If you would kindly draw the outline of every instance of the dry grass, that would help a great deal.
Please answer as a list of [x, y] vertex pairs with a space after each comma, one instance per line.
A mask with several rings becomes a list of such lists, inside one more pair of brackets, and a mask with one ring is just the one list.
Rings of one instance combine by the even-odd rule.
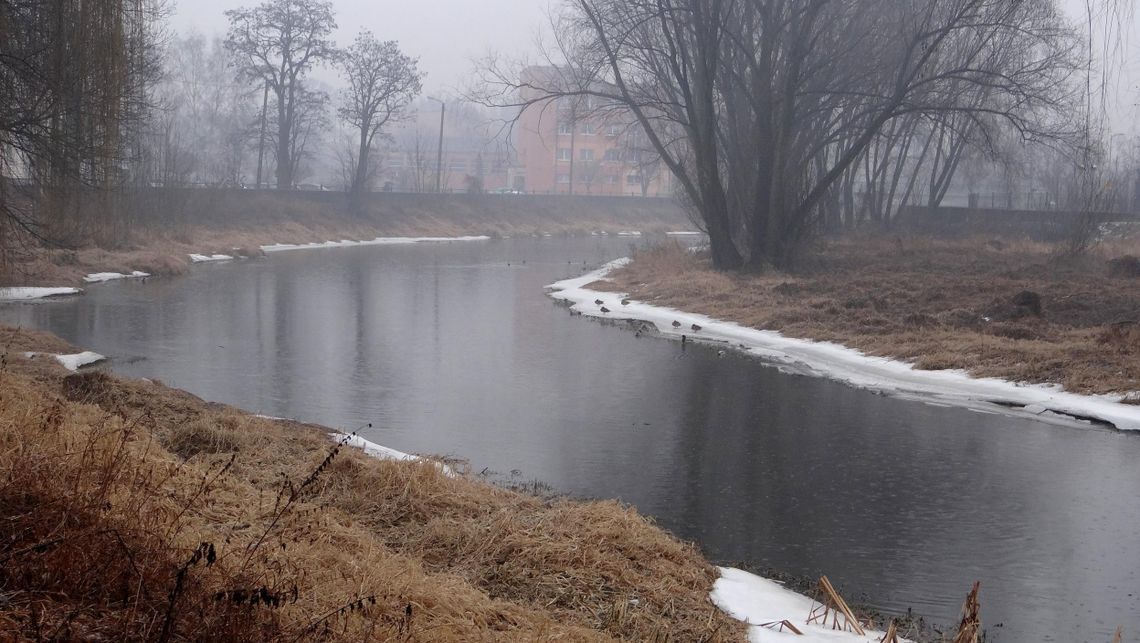
[[[692, 546], [677, 541], [628, 508], [612, 502], [544, 501], [462, 477], [447, 477], [435, 464], [379, 461], [331, 443], [324, 428], [258, 418], [151, 382], [123, 380], [97, 372], [69, 375], [49, 363], [10, 355], [0, 373], [0, 618], [0, 628], [16, 640], [49, 639], [154, 640], [578, 640], [696, 641], [743, 640], [743, 628], [716, 610], [706, 598], [716, 573]], [[21, 333], [21, 348], [50, 349]]]
[[[993, 376], [1035, 383], [1059, 382], [1070, 390], [1091, 393], [1124, 393], [1140, 390], [1140, 280], [1126, 272], [1132, 262], [1119, 258], [1140, 255], [1140, 241], [1119, 241], [1101, 246], [1096, 253], [1076, 260], [1057, 259], [1050, 246], [1033, 242], [984, 239], [955, 241], [903, 236], [846, 238], [823, 243], [794, 274], [732, 274], [713, 271], [707, 259], [671, 246], [638, 254], [634, 262], [597, 287], [631, 293], [631, 297], [693, 311], [763, 329], [778, 330], [788, 336], [837, 342], [871, 354], [904, 359], [923, 369], [962, 368], [978, 376]], [[1013, 301], [1024, 290], [1040, 295], [1041, 315]]]

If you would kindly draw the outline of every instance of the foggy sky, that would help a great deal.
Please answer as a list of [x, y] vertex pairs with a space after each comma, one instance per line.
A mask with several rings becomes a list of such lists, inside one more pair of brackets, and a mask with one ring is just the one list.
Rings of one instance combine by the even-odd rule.
[[[369, 28], [381, 40], [396, 39], [405, 53], [419, 58], [421, 70], [427, 73], [424, 83], [425, 94], [455, 95], [472, 71], [472, 60], [494, 50], [506, 55], [535, 55], [537, 37], [549, 34], [547, 13], [551, 0], [333, 0], [339, 27], [335, 37], [338, 45], [347, 45], [361, 28]], [[1140, 64], [1130, 61], [1140, 61], [1140, 16], [1131, 16], [1121, 51], [1113, 65], [1116, 74], [1110, 85], [1108, 107], [1114, 130], [1134, 134], [1140, 131], [1136, 124], [1140, 94]], [[222, 12], [228, 9], [253, 6], [262, 0], [174, 0], [177, 4], [169, 25], [180, 35], [194, 29], [206, 35], [224, 34], [228, 24]], [[1083, 25], [1085, 21], [1085, 0], [1058, 0], [1066, 13]], [[334, 84], [339, 84], [333, 71], [316, 71], [314, 77]]]
[[[427, 73], [424, 84], [425, 93], [454, 93], [454, 88], [462, 86], [472, 67], [471, 58], [484, 56], [490, 48], [506, 55], [534, 53], [537, 34], [546, 32], [548, 0], [333, 0], [339, 30], [333, 35], [338, 45], [347, 46], [361, 29], [368, 28], [381, 40], [397, 40], [404, 52], [419, 59], [420, 70]], [[229, 24], [223, 14], [224, 10], [256, 6], [262, 0], [176, 0], [169, 26], [181, 36], [194, 29], [207, 36], [224, 34]], [[314, 74], [332, 82], [336, 77], [327, 71]]]

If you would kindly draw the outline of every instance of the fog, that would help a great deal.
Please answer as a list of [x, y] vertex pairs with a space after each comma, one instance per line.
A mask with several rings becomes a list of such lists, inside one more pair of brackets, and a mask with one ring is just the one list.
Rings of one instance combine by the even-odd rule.
[[[425, 72], [424, 89], [427, 94], [457, 93], [471, 73], [473, 60], [491, 51], [529, 56], [537, 56], [537, 41], [550, 39], [549, 0], [426, 0], [407, 4], [369, 0], [334, 0], [333, 5], [338, 17], [337, 42], [346, 43], [362, 28], [371, 29], [380, 39], [397, 39], [405, 52], [419, 59], [421, 70]], [[1140, 81], [1136, 60], [1140, 45], [1134, 35], [1140, 30], [1140, 17], [1125, 14], [1119, 23], [1123, 28], [1105, 66], [1111, 75], [1106, 100], [1106, 109], [1114, 130], [1127, 134], [1135, 134]], [[252, 0], [244, 2], [233, 0], [182, 0], [174, 5], [169, 26], [180, 35], [195, 31], [206, 35], [225, 34], [228, 24], [223, 11], [258, 4]], [[1087, 22], [1086, 5], [1082, 0], [1061, 0], [1060, 7], [1074, 20]], [[1119, 19], [1099, 9], [1093, 20], [1101, 31]], [[314, 72], [314, 77], [336, 84], [335, 74], [326, 68]]]
[[[381, 40], [397, 40], [404, 52], [419, 59], [420, 69], [425, 72], [424, 89], [426, 94], [453, 93], [470, 73], [473, 59], [495, 50], [506, 54], [534, 52], [536, 39], [549, 35], [548, 4], [545, 0], [423, 0], [411, 3], [379, 2], [372, 0], [335, 0], [333, 4], [339, 27], [335, 35], [338, 44], [347, 44], [360, 29], [370, 29]], [[226, 0], [184, 0], [177, 3], [170, 21], [171, 29], [181, 36], [193, 30], [207, 36], [224, 34], [228, 26], [224, 10], [255, 6], [258, 2]], [[330, 82], [336, 81], [335, 74], [326, 69], [316, 70], [312, 76]]]

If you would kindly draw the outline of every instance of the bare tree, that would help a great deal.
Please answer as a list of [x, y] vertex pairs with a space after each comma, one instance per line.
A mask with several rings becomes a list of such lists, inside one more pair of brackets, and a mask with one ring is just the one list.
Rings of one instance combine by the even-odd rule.
[[[714, 262], [719, 267], [790, 265], [803, 240], [822, 227], [821, 207], [836, 185], [892, 120], [912, 114], [992, 113], [1029, 138], [1051, 131], [1065, 112], [1074, 55], [1074, 37], [1050, 2], [1009, 2], [1005, 0], [952, 0], [917, 4], [887, 0], [568, 0], [557, 24], [560, 63], [556, 73], [520, 81], [516, 72], [489, 68], [489, 80], [516, 90], [519, 103], [525, 107], [567, 95], [592, 95], [631, 112], [688, 200], [697, 211], [710, 237]], [[980, 107], [965, 99], [973, 94], [955, 88], [987, 86], [992, 97]]]
[[369, 189], [372, 176], [371, 153], [376, 137], [382, 133], [384, 127], [401, 116], [405, 108], [420, 92], [422, 75], [417, 68], [417, 61], [403, 54], [395, 41], [378, 41], [370, 31], [361, 32], [340, 59], [341, 72], [349, 86], [343, 91], [338, 115], [359, 133], [354, 167], [355, 171], [349, 187], [351, 193], [356, 196]]
[[[283, 149], [277, 133], [281, 131], [275, 115], [269, 119], [274, 132], [271, 136], [276, 154], [285, 154], [291, 166], [292, 187], [310, 174], [306, 161], [312, 161], [316, 141], [329, 129], [329, 111], [330, 99], [327, 93], [319, 90], [311, 90], [299, 83], [294, 91], [293, 121], [290, 138]], [[279, 167], [282, 162], [280, 156], [274, 156]]]
[[238, 62], [239, 73], [244, 77], [263, 81], [274, 95], [276, 103], [276, 176], [278, 189], [293, 187], [298, 157], [294, 156], [300, 147], [295, 139], [299, 130], [300, 107], [306, 99], [301, 83], [306, 75], [314, 66], [334, 60], [338, 53], [329, 37], [336, 26], [331, 3], [327, 0], [269, 0], [254, 8], [225, 11], [230, 23], [226, 44]]

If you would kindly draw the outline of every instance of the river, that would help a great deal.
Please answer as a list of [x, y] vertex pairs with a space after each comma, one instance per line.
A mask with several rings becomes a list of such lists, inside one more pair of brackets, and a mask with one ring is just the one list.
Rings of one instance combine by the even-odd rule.
[[1140, 632], [1140, 436], [1091, 426], [1065, 426], [889, 398], [817, 378], [784, 374], [754, 358], [653, 338], [571, 315], [544, 295], [543, 286], [628, 253], [630, 238], [594, 237], [359, 247], [274, 253], [265, 260], [196, 266], [184, 277], [108, 283], [91, 287], [85, 296], [66, 300], [0, 306], [0, 323], [48, 329], [76, 344], [109, 356], [116, 373], [154, 378], [204, 397], [262, 413], [359, 430], [369, 440], [404, 451], [455, 456], [518, 481], [541, 480], [562, 493], [627, 501], [682, 538], [695, 541], [714, 561], [770, 567], [805, 577], [826, 573], [850, 598], [896, 614], [909, 608], [940, 623], [952, 623], [973, 580], [982, 581], [982, 614], [992, 642], [1108, 642], [1118, 625], [1131, 637]]

